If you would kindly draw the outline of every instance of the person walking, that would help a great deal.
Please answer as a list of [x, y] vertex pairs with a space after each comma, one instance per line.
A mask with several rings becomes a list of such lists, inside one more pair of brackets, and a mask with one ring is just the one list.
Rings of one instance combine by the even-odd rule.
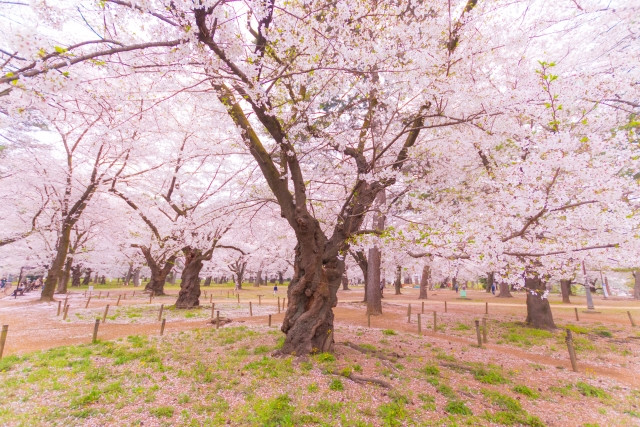
[[276, 296], [278, 291], [278, 289], [277, 285], [278, 284], [274, 285], [273, 292], [274, 296]]

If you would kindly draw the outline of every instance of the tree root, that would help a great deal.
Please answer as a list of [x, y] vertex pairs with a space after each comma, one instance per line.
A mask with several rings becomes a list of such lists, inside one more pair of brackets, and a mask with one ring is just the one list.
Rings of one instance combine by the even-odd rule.
[[392, 352], [387, 354], [379, 350], [374, 350], [362, 347], [356, 344], [347, 341], [340, 344], [361, 352], [370, 355], [377, 357], [377, 358], [391, 362], [396, 362], [398, 358], [402, 357], [400, 354]]
[[374, 384], [382, 387], [391, 389], [393, 387], [389, 383], [383, 380], [355, 375], [352, 372], [347, 378], [357, 383], [366, 384]]
[[[230, 323], [233, 321], [229, 318], [225, 317], [219, 317], [220, 325], [224, 325], [228, 323]], [[214, 325], [217, 323], [217, 318], [212, 318], [214, 319], [210, 319], [209, 322]]]

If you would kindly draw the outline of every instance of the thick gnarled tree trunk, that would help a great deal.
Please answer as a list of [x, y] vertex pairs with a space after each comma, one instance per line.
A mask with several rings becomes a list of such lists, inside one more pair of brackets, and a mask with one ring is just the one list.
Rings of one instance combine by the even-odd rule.
[[570, 303], [570, 294], [571, 280], [564, 279], [560, 281], [560, 286], [562, 298], [562, 302], [568, 304]]
[[[174, 253], [165, 260], [161, 259], [157, 261], [152, 256], [150, 248], [139, 246], [145, 258], [148, 266], [151, 271], [151, 275], [150, 280], [145, 287], [145, 292], [148, 292], [155, 296], [165, 295], [164, 290], [164, 286], [168, 275], [173, 268], [177, 257]], [[135, 279], [136, 275], [139, 271], [137, 270], [134, 274], [134, 286], [135, 284]]]
[[204, 257], [201, 251], [190, 247], [187, 247], [182, 250], [185, 257], [185, 264], [182, 272], [180, 290], [175, 306], [177, 308], [186, 309], [199, 306], [199, 297], [201, 293], [199, 274], [203, 266]]
[[296, 233], [298, 242], [295, 249], [294, 274], [287, 293], [289, 303], [281, 329], [287, 336], [280, 353], [285, 354], [302, 355], [312, 353], [332, 351], [334, 346], [333, 327], [334, 315], [332, 310], [337, 304], [337, 294], [344, 269], [344, 262], [333, 256], [327, 260], [323, 260], [323, 255], [325, 251], [326, 239], [320, 228], [318, 221], [307, 214], [299, 214], [297, 219], [299, 227]]
[[544, 282], [538, 277], [529, 277], [525, 279], [525, 284], [527, 295], [526, 301], [527, 309], [527, 316], [526, 321], [527, 325], [540, 329], [556, 329], [549, 302], [547, 298], [542, 296], [546, 293], [546, 287]]

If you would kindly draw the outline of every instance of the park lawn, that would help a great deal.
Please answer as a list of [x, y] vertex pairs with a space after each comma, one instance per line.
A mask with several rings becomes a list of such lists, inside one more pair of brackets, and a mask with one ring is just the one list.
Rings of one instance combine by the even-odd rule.
[[0, 361], [0, 424], [5, 425], [250, 425], [507, 425], [632, 425], [640, 420], [640, 391], [621, 386], [610, 380], [515, 360], [507, 355], [487, 356], [486, 350], [454, 343], [435, 345], [426, 337], [390, 329], [379, 330], [339, 325], [336, 332], [340, 339], [335, 354], [321, 354], [305, 358], [275, 358], [270, 355], [282, 345], [284, 337], [277, 329], [263, 326], [230, 326], [220, 329], [206, 328], [154, 337], [138, 336], [7, 357]]

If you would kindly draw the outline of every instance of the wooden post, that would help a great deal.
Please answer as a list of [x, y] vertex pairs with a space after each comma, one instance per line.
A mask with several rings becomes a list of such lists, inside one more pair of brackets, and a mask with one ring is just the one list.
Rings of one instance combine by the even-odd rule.
[[105, 323], [106, 321], [106, 319], [109, 309], [110, 306], [107, 304], [104, 311], [102, 322]]
[[486, 317], [482, 319], [482, 327], [483, 343], [487, 343], [488, 342], [487, 337], [487, 319]]
[[116, 305], [117, 306], [119, 306], [120, 301], [121, 297], [121, 295], [119, 295], [118, 298]]
[[278, 297], [278, 313], [282, 312], [281, 311], [280, 304], [280, 297]]
[[153, 293], [151, 293], [149, 299], [149, 304], [150, 304], [152, 303]]
[[63, 313], [63, 319], [61, 320], [66, 320], [68, 313], [68, 312], [70, 305], [66, 305]]
[[64, 310], [68, 304], [68, 295], [66, 295], [65, 298], [63, 308], [63, 312]]
[[160, 336], [164, 336], [163, 335], [165, 329], [166, 319], [163, 318], [161, 323]]
[[159, 310], [158, 319], [159, 322], [162, 318], [164, 304], [161, 304], [161, 306]]
[[91, 299], [91, 296], [89, 296], [89, 298], [87, 300], [85, 307], [85, 309], [87, 309]]
[[57, 314], [56, 316], [59, 316], [61, 311], [61, 307], [62, 301], [58, 301]]
[[107, 292], [106, 298], [110, 298], [109, 297], [110, 292]]
[[579, 317], [578, 310], [577, 308], [574, 308], [575, 313], [576, 321], [579, 321]]
[[421, 313], [424, 314], [424, 300], [421, 305]]
[[475, 320], [475, 325], [477, 337], [478, 347], [482, 347], [482, 340], [479, 323], [480, 323], [479, 320]]
[[210, 303], [213, 304], [212, 298], [213, 300], [213, 294], [211, 294], [210, 297]]
[[135, 292], [136, 292], [134, 289], [132, 296], [133, 297], [135, 297]]
[[239, 293], [236, 294], [237, 298], [237, 303], [240, 304], [240, 297]]
[[367, 322], [369, 329], [371, 326], [371, 314], [367, 314]]
[[421, 313], [419, 313], [417, 314], [418, 330], [418, 334], [420, 335], [422, 334], [421, 327]]
[[284, 309], [286, 306], [286, 298], [283, 298], [282, 308]]
[[488, 302], [485, 302], [485, 314], [488, 314], [489, 313]]
[[435, 311], [433, 311], [433, 329], [435, 333], [437, 329], [437, 312]]
[[220, 311], [217, 311], [216, 314], [216, 329], [218, 329], [220, 325]]
[[260, 306], [261, 304], [261, 299], [262, 295], [258, 295], [259, 303]]
[[572, 333], [570, 329], [566, 329], [566, 338], [565, 338], [567, 345], [571, 363], [573, 372], [577, 372], [578, 371], [577, 367], [577, 363], [575, 351], [573, 344], [572, 335]]
[[249, 310], [251, 318], [253, 316], [252, 311], [252, 302], [249, 302]]
[[6, 339], [8, 332], [8, 325], [2, 325], [2, 330], [0, 334], [0, 359], [2, 359], [2, 357], [5, 345]]
[[410, 323], [411, 321], [411, 304], [408, 305], [407, 316], [407, 323]]
[[97, 340], [98, 328], [99, 330], [100, 319], [96, 319], [95, 322], [94, 326], [92, 339], [92, 343], [95, 343]]
[[444, 301], [445, 313], [447, 313], [447, 301]]
[[101, 292], [100, 290], [98, 297], [99, 300], [101, 297]]
[[627, 311], [628, 316], [631, 323], [632, 327], [635, 327], [636, 326], [631, 314], [630, 311]]
[[214, 319], [215, 305], [216, 304], [212, 303], [211, 312], [211, 319]]
[[272, 316], [270, 313], [268, 316], [268, 326], [271, 327], [272, 320]]

